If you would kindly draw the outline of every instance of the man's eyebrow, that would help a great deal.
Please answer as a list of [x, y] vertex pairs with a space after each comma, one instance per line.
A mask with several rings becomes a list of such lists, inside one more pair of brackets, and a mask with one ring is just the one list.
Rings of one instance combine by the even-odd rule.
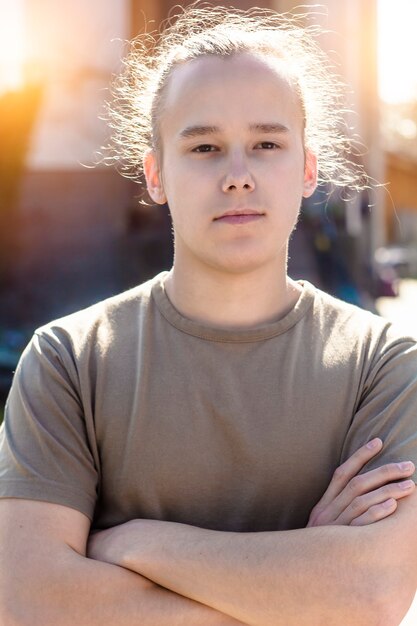
[[[180, 138], [193, 138], [202, 136], [215, 134], [221, 132], [221, 128], [217, 126], [205, 125], [195, 125], [184, 128], [179, 134]], [[285, 133], [289, 132], [289, 128], [283, 124], [276, 122], [269, 123], [256, 123], [248, 125], [251, 132], [258, 132], [270, 134], [275, 133]]]
[[280, 123], [258, 123], [252, 124], [249, 127], [251, 131], [265, 133], [284, 133], [289, 132], [289, 128], [284, 125]]
[[190, 126], [183, 129], [178, 135], [182, 138], [192, 138], [205, 135], [214, 134], [220, 131], [220, 127], [212, 126], [196, 125], [194, 126]]

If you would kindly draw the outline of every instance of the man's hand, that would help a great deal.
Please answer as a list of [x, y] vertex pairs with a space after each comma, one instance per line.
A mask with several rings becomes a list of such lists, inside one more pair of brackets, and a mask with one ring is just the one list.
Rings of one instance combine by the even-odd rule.
[[312, 510], [307, 527], [330, 525], [361, 526], [370, 524], [390, 516], [396, 509], [398, 500], [411, 494], [415, 489], [414, 481], [406, 479], [413, 474], [415, 467], [412, 462], [393, 463], [384, 465], [379, 468], [359, 475], [360, 471], [369, 460], [379, 453], [383, 446], [382, 442], [378, 437], [364, 445], [345, 462], [336, 469], [328, 488], [321, 499]]

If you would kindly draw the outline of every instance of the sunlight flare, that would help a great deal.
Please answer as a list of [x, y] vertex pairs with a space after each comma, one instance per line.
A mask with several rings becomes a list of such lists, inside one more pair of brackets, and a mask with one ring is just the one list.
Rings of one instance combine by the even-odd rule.
[[417, 2], [413, 0], [378, 0], [378, 35], [379, 39], [378, 52], [379, 78], [379, 91], [381, 99], [388, 103], [406, 102], [417, 98], [417, 66], [415, 62], [417, 57], [417, 39], [415, 31], [415, 25], [417, 21]]
[[16, 89], [22, 86], [24, 78], [25, 48], [24, 25], [24, 11], [23, 0], [0, 0], [0, 92], [10, 90]]

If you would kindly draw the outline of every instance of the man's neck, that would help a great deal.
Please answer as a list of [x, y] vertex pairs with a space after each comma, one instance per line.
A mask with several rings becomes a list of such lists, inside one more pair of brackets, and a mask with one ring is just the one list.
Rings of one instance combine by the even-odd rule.
[[209, 269], [197, 276], [189, 271], [184, 271], [175, 264], [165, 282], [165, 288], [170, 301], [180, 313], [192, 320], [223, 328], [242, 329], [278, 320], [286, 315], [296, 303], [301, 293], [301, 287], [289, 278], [284, 270], [280, 272], [273, 266], [241, 274], [227, 273]]

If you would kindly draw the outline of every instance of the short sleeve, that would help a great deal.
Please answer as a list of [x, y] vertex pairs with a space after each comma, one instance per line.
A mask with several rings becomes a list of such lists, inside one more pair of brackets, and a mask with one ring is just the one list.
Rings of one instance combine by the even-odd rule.
[[61, 504], [78, 510], [92, 519], [97, 497], [98, 472], [88, 435], [80, 395], [78, 391], [77, 372], [75, 362], [67, 348], [57, 340], [53, 340], [40, 334], [35, 334], [22, 356], [17, 368], [6, 406], [4, 422], [0, 430], [0, 497], [24, 498]]
[[403, 337], [392, 338], [388, 336], [383, 338], [367, 372], [357, 408], [345, 441], [341, 461], [343, 462], [365, 443], [375, 437], [380, 437], [384, 443], [382, 451], [364, 467], [363, 471], [375, 468], [387, 463], [411, 460], [417, 466], [417, 343], [415, 339]]

